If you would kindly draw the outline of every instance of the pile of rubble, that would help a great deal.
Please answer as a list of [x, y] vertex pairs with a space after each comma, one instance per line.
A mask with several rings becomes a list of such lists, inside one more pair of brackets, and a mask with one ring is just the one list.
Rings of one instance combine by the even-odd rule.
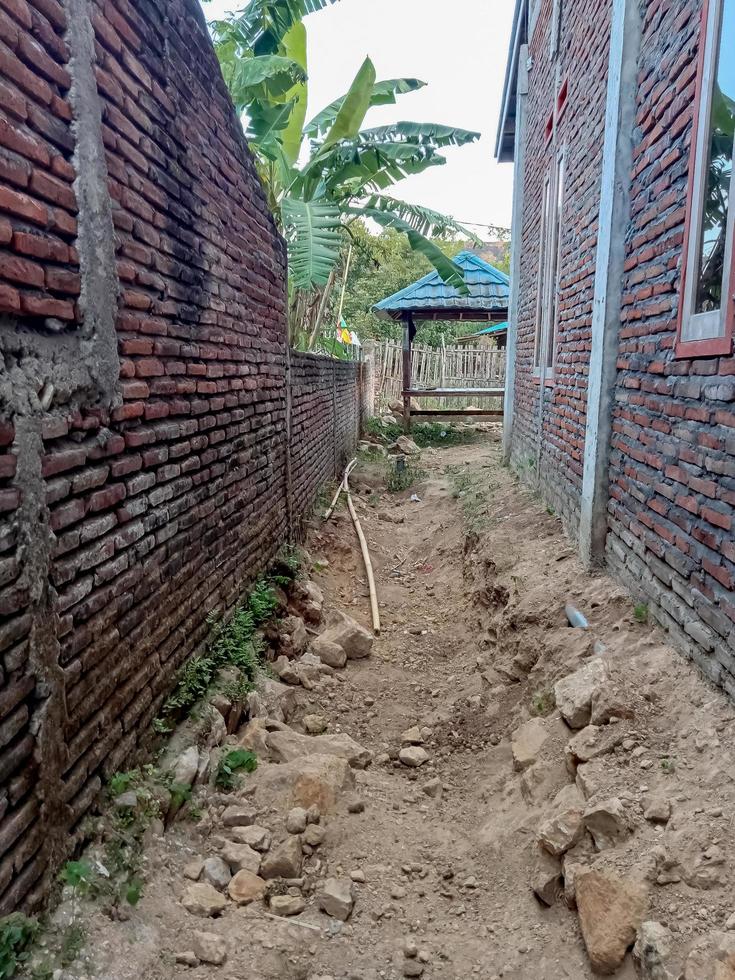
[[[206, 743], [188, 746], [171, 764], [175, 782], [199, 788], [207, 811], [196, 827], [204, 842], [202, 853], [191, 858], [182, 870], [188, 882], [180, 902], [192, 916], [203, 919], [220, 916], [229, 906], [262, 903], [272, 916], [297, 917], [310, 903], [333, 920], [344, 922], [350, 918], [356, 898], [356, 888], [364, 879], [358, 869], [343, 877], [327, 876], [322, 850], [329, 837], [329, 820], [342, 798], [348, 813], [360, 813], [365, 805], [356, 793], [353, 771], [365, 769], [372, 761], [372, 754], [344, 732], [327, 733], [328, 720], [319, 714], [300, 714], [299, 686], [309, 692], [339, 683], [339, 674], [350, 661], [370, 656], [374, 636], [348, 615], [335, 611], [323, 618], [323, 596], [315, 583], [297, 581], [282, 602], [284, 615], [266, 636], [270, 644], [268, 667], [278, 679], [262, 674], [243, 707], [235, 704], [219, 692], [209, 699], [217, 720], [209, 725]], [[217, 793], [210, 783], [218, 755], [238, 749], [253, 751], [259, 766], [232, 794]], [[227, 939], [213, 932], [194, 929], [189, 947], [176, 953], [176, 961], [182, 965], [223, 964], [227, 956]], [[405, 766], [418, 766], [427, 754], [419, 745], [407, 745], [403, 753]]]
[[[707, 890], [721, 884], [725, 855], [717, 843], [672, 850], [676, 837], [662, 834], [673, 817], [675, 801], [661, 788], [651, 760], [635, 731], [636, 695], [611, 673], [602, 652], [553, 685], [556, 710], [545, 717], [532, 717], [514, 731], [511, 746], [514, 769], [521, 774], [521, 787], [525, 798], [536, 803], [546, 789], [561, 782], [537, 827], [535, 844], [536, 867], [531, 886], [539, 901], [548, 907], [562, 901], [578, 912], [581, 931], [594, 972], [607, 976], [619, 970], [631, 946], [640, 975], [648, 980], [701, 980], [706, 977], [728, 980], [735, 978], [735, 932], [715, 930], [696, 941], [686, 956], [677, 955], [675, 935], [666, 923], [650, 918], [651, 889], [682, 882], [694, 890]], [[611, 755], [628, 758], [647, 779], [634, 790], [610, 791], [617, 774]], [[647, 829], [648, 847], [635, 846], [634, 837]], [[555, 746], [563, 744], [563, 767]], [[727, 929], [735, 928], [735, 914], [728, 920]], [[557, 737], [567, 731], [562, 743]]]

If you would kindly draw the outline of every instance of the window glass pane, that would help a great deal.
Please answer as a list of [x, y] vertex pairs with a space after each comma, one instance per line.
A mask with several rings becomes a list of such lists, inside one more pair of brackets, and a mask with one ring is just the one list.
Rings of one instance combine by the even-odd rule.
[[733, 144], [735, 129], [735, 59], [732, 54], [735, 49], [735, 0], [723, 0], [722, 26], [713, 66], [714, 79], [710, 117], [704, 150], [708, 154], [703, 207], [703, 218], [697, 259], [698, 265], [695, 304], [695, 314], [716, 311], [721, 307], [730, 183], [732, 174]]
[[564, 156], [557, 159], [556, 182], [556, 198], [552, 238], [550, 245], [552, 250], [551, 255], [550, 285], [551, 293], [551, 302], [549, 336], [549, 341], [547, 347], [547, 367], [552, 368], [554, 364], [556, 345], [556, 330], [558, 314], [559, 284], [558, 262], [559, 258], [561, 220], [564, 190]]
[[549, 231], [550, 213], [550, 180], [547, 176], [543, 189], [540, 235], [539, 262], [539, 278], [536, 331], [534, 355], [534, 366], [539, 367], [541, 359], [541, 348], [543, 333], [543, 324], [545, 316], [547, 257], [547, 239]]

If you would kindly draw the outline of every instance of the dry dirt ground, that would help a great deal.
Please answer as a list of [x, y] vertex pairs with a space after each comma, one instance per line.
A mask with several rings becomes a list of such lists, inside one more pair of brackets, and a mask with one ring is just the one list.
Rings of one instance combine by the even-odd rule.
[[[423, 451], [419, 484], [400, 494], [385, 490], [384, 463], [362, 463], [351, 480], [375, 567], [383, 629], [368, 658], [353, 661], [309, 690], [295, 688], [300, 705], [288, 724], [301, 733], [304, 714], [324, 715], [330, 733], [346, 732], [372, 753], [373, 760], [320, 819], [326, 838], [304, 862], [306, 910], [292, 919], [273, 917], [264, 901], [228, 906], [213, 919], [190, 914], [180, 902], [190, 885], [183, 870], [192, 860], [218, 854], [228, 835], [220, 820], [225, 802], [248, 803], [277, 843], [289, 837], [284, 823], [291, 803], [273, 789], [276, 763], [262, 762], [228, 800], [210, 790], [200, 827], [182, 821], [147, 845], [145, 896], [122, 923], [83, 908], [86, 947], [78, 961], [56, 977], [161, 980], [372, 980], [422, 975], [430, 980], [580, 980], [594, 976], [575, 904], [574, 879], [594, 865], [603, 880], [600, 892], [588, 896], [591, 940], [610, 946], [604, 929], [623, 930], [612, 942], [633, 945], [625, 916], [661, 923], [640, 964], [629, 951], [614, 975], [623, 978], [725, 980], [735, 977], [733, 863], [735, 792], [732, 748], [735, 718], [732, 705], [669, 647], [630, 596], [605, 576], [585, 573], [554, 516], [500, 464], [497, 431], [470, 445]], [[367, 589], [358, 547], [347, 511], [341, 507], [327, 526], [315, 521], [307, 543], [326, 610], [339, 609], [369, 624]], [[544, 876], [538, 830], [560, 810], [559, 792], [578, 795], [583, 811], [604, 800], [600, 851], [582, 825], [564, 859], [564, 879]], [[604, 664], [605, 684], [581, 710], [583, 725], [594, 712], [599, 725], [582, 735], [595, 744], [572, 759], [566, 746], [576, 735], [554, 706], [555, 683], [595, 660]], [[322, 880], [353, 877], [354, 910], [345, 922], [321, 912], [317, 901]], [[227, 958], [222, 965], [176, 963], [190, 949], [196, 930], [218, 935]], [[416, 769], [397, 760], [405, 730], [418, 725], [429, 760]], [[590, 629], [570, 628], [564, 609], [569, 602], [586, 615]], [[533, 718], [527, 756], [514, 733]], [[633, 883], [632, 913], [626, 893], [606, 890], [610, 882]], [[546, 887], [547, 907], [531, 890], [540, 880]]]

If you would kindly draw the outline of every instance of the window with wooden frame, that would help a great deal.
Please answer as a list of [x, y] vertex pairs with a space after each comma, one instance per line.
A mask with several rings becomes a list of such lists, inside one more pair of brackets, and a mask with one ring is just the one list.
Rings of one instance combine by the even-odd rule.
[[559, 308], [559, 272], [560, 232], [564, 195], [565, 153], [563, 149], [557, 153], [544, 182], [542, 202], [539, 257], [539, 272], [534, 360], [534, 372], [540, 376], [542, 361], [546, 370], [552, 373], [555, 365], [557, 328]]
[[729, 207], [733, 187], [733, 146], [735, 138], [735, 59], [731, 56], [735, 43], [735, 0], [705, 0], [701, 33], [696, 105], [693, 134], [683, 260], [683, 269], [676, 351], [678, 356], [689, 357], [731, 353], [735, 312], [735, 260], [733, 242], [734, 209]]

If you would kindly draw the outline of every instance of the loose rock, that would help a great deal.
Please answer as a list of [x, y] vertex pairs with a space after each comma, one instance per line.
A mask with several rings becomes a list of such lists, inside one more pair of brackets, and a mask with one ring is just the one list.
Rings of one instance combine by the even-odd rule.
[[204, 862], [202, 872], [202, 879], [210, 884], [219, 891], [224, 891], [229, 883], [231, 876], [230, 868], [220, 857], [209, 857]]
[[183, 906], [192, 914], [202, 917], [210, 917], [219, 915], [227, 905], [226, 898], [209, 883], [201, 882], [189, 886], [184, 893], [181, 901]]
[[655, 823], [667, 823], [671, 815], [671, 802], [667, 798], [659, 797], [654, 797], [649, 800], [644, 811], [644, 816], [646, 820]]
[[602, 659], [593, 659], [572, 674], [557, 682], [554, 688], [556, 704], [565, 720], [572, 728], [581, 729], [590, 724], [593, 698], [607, 684], [607, 669]]
[[262, 898], [266, 890], [267, 884], [262, 878], [247, 870], [240, 870], [233, 876], [228, 887], [228, 893], [230, 897], [236, 904], [245, 905]]
[[232, 827], [249, 826], [254, 823], [256, 816], [255, 810], [251, 807], [237, 805], [233, 805], [226, 808], [222, 815], [222, 824], [226, 827]]
[[271, 836], [270, 831], [257, 825], [252, 825], [245, 827], [236, 827], [231, 829], [230, 836], [236, 843], [245, 844], [257, 851], [264, 852], [270, 848], [271, 842]]
[[351, 914], [354, 906], [353, 887], [351, 880], [347, 879], [327, 878], [324, 883], [323, 888], [319, 894], [318, 903], [320, 909], [330, 916], [342, 921], [347, 921]]
[[583, 835], [584, 829], [583, 820], [584, 802], [576, 785], [570, 785], [563, 788], [556, 797], [553, 805], [556, 812], [540, 824], [538, 835], [538, 841], [552, 856], [559, 857], [577, 843]]
[[301, 834], [306, 830], [307, 824], [307, 814], [306, 810], [300, 807], [295, 807], [290, 810], [286, 818], [286, 828], [289, 833], [294, 834]]
[[346, 760], [353, 768], [362, 769], [366, 768], [372, 760], [372, 754], [348, 735], [344, 733], [314, 736], [301, 735], [290, 730], [270, 732], [267, 738], [267, 745], [274, 760], [280, 762], [290, 762], [305, 756], [316, 755], [332, 755]]
[[303, 723], [305, 731], [310, 735], [319, 735], [325, 732], [328, 726], [328, 721], [323, 715], [311, 714], [304, 716]]
[[227, 957], [227, 947], [224, 939], [217, 934], [204, 932], [194, 932], [192, 938], [192, 943], [193, 951], [198, 960], [204, 963], [215, 965], [223, 965]]
[[340, 612], [335, 612], [330, 617], [327, 630], [322, 634], [322, 638], [336, 644], [343, 649], [348, 659], [360, 659], [370, 655], [374, 639], [373, 634], [350, 617]]
[[633, 880], [623, 880], [608, 872], [589, 870], [578, 874], [576, 882], [576, 898], [582, 933], [593, 970], [604, 975], [613, 974], [621, 964], [629, 947], [633, 944], [647, 908], [647, 895], [643, 884]]
[[273, 895], [270, 900], [270, 909], [274, 914], [286, 917], [294, 916], [300, 914], [305, 908], [305, 900], [300, 896], [290, 895]]
[[300, 840], [296, 837], [290, 837], [270, 852], [263, 860], [261, 866], [261, 874], [263, 878], [270, 879], [279, 877], [286, 878], [298, 878], [301, 872], [303, 858]]
[[262, 858], [261, 854], [252, 848], [248, 844], [232, 842], [227, 842], [224, 847], [222, 852], [224, 860], [233, 874], [245, 869], [256, 875], [259, 874]]
[[338, 643], [331, 639], [326, 635], [322, 635], [313, 639], [309, 647], [310, 652], [319, 658], [320, 662], [336, 669], [342, 668], [346, 665], [347, 659], [347, 655], [343, 647]]
[[537, 761], [540, 751], [549, 736], [542, 720], [538, 718], [532, 718], [517, 729], [512, 735], [511, 747], [514, 769], [518, 771], [523, 771]]
[[406, 766], [412, 768], [416, 768], [426, 763], [430, 757], [427, 751], [422, 746], [413, 745], [404, 747], [400, 751], [398, 757], [401, 763]]
[[587, 808], [583, 817], [584, 825], [591, 835], [598, 851], [613, 847], [629, 833], [625, 815], [625, 809], [620, 798], [611, 798]]

